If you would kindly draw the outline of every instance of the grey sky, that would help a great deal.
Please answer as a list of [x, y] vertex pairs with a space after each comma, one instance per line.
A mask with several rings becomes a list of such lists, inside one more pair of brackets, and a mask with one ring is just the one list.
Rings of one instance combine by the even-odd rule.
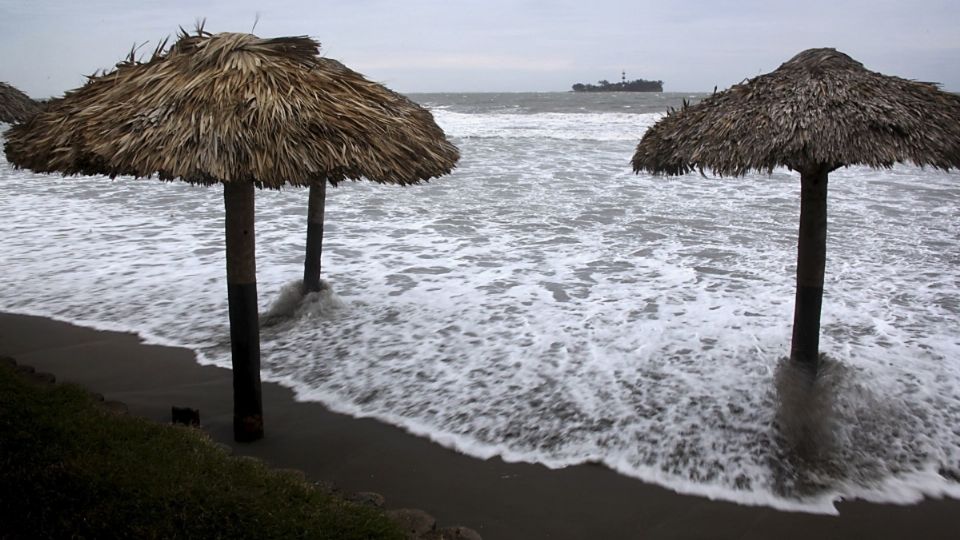
[[208, 31], [249, 31], [259, 14], [255, 33], [261, 36], [309, 35], [321, 41], [324, 54], [400, 92], [451, 91], [565, 91], [575, 82], [617, 81], [623, 68], [629, 78], [663, 79], [667, 91], [710, 91], [715, 85], [721, 88], [775, 68], [801, 50], [812, 47], [835, 47], [862, 62], [869, 69], [906, 78], [942, 83], [947, 90], [960, 91], [960, 3], [956, 0], [831, 0], [690, 0], [682, 2], [627, 0], [313, 0], [0, 0], [0, 81], [6, 81], [35, 97], [51, 96], [83, 84], [83, 75], [112, 66], [136, 43], [150, 42], [141, 50], [148, 51], [167, 35], [174, 36], [180, 24], [190, 30], [198, 18], [206, 17]]

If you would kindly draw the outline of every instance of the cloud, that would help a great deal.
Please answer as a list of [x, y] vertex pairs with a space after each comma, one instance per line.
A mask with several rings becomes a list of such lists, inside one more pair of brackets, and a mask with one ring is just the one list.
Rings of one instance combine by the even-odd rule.
[[709, 91], [776, 68], [801, 50], [812, 47], [837, 47], [872, 69], [886, 74], [942, 82], [948, 90], [960, 90], [960, 70], [958, 64], [960, 5], [956, 0], [803, 0], [690, 0], [681, 4], [650, 0], [407, 0], [400, 2], [385, 0], [278, 0], [267, 4], [261, 0], [83, 0], [0, 0], [0, 78], [37, 97], [56, 95], [82, 82], [82, 75], [113, 65], [136, 43], [155, 42], [204, 16], [210, 31], [249, 31], [259, 13], [258, 36], [310, 35], [322, 42], [322, 52], [371, 77], [420, 91], [567, 90], [572, 82], [617, 78], [624, 68], [630, 77], [662, 79], [670, 91]]
[[428, 53], [415, 55], [379, 55], [368, 57], [357, 56], [353, 58], [354, 64], [361, 69], [387, 69], [391, 70], [412, 69], [443, 70], [447, 69], [464, 70], [517, 70], [539, 72], [563, 71], [574, 67], [570, 59], [537, 57], [517, 55], [470, 53]]

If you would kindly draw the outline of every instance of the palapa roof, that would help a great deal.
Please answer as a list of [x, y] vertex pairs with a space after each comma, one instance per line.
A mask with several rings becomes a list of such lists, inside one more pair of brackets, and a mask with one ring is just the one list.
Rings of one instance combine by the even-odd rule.
[[37, 103], [25, 94], [16, 88], [4, 82], [0, 82], [0, 122], [11, 123], [24, 121], [34, 115], [39, 109]]
[[85, 85], [48, 104], [42, 113], [7, 132], [5, 151], [10, 163], [41, 172], [145, 176], [203, 184], [245, 181], [272, 188], [365, 178], [382, 183], [411, 184], [448, 173], [460, 157], [457, 148], [449, 142], [426, 109], [334, 61], [318, 56], [319, 44], [306, 36], [263, 39], [250, 34], [226, 33], [211, 35], [199, 29], [195, 35], [183, 33], [166, 51], [162, 42], [148, 62], [137, 62], [132, 54], [112, 71], [91, 76]]
[[960, 168], [960, 96], [940, 91], [936, 84], [913, 81], [869, 71], [846, 54], [827, 48], [804, 50], [774, 71], [719, 92], [698, 103], [671, 112], [647, 131], [632, 157], [633, 170], [676, 175], [707, 168], [720, 175], [740, 176], [751, 170], [770, 171], [781, 166], [800, 171], [860, 164], [887, 168], [900, 161], [943, 169]]

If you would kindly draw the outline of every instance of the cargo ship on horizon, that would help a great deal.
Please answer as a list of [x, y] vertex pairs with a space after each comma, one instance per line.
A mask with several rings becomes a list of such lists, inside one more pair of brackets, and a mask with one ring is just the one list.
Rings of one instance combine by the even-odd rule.
[[625, 71], [623, 71], [621, 82], [615, 83], [611, 83], [606, 80], [600, 80], [596, 85], [590, 84], [577, 83], [572, 86], [573, 92], [663, 92], [663, 81], [658, 80], [654, 81], [652, 80], [638, 79], [631, 81], [627, 81]]

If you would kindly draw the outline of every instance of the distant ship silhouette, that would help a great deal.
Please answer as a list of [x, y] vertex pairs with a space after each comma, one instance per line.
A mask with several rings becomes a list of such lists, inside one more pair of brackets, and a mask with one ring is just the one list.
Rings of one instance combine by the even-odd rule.
[[642, 79], [627, 81], [625, 71], [622, 71], [622, 81], [614, 84], [606, 80], [598, 81], [597, 85], [578, 83], [571, 86], [574, 92], [663, 92], [663, 81], [658, 80], [654, 81]]

